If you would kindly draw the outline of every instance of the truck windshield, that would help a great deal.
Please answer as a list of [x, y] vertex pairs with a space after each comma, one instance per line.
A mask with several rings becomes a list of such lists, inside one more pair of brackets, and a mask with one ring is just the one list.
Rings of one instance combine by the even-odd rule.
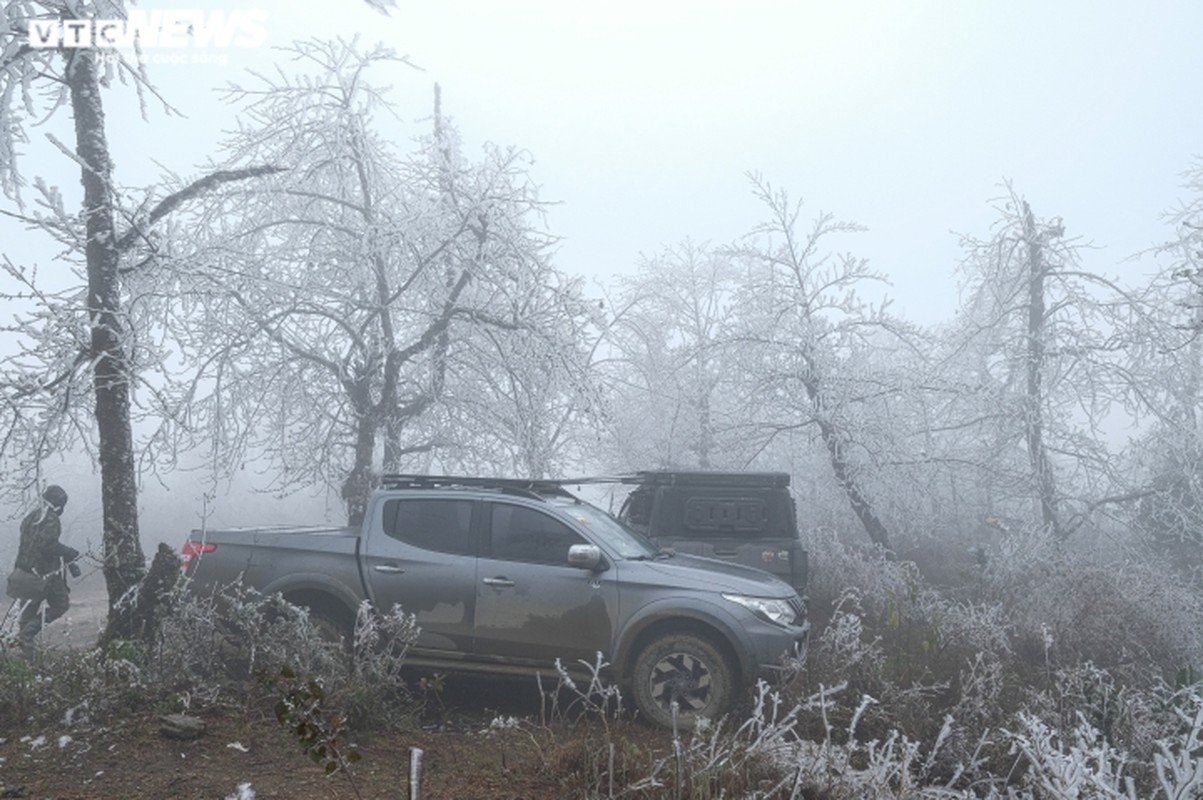
[[657, 546], [639, 533], [627, 527], [610, 515], [600, 509], [583, 502], [577, 502], [559, 507], [560, 512], [588, 530], [599, 540], [604, 543], [622, 558], [633, 558], [653, 556], [658, 552]]

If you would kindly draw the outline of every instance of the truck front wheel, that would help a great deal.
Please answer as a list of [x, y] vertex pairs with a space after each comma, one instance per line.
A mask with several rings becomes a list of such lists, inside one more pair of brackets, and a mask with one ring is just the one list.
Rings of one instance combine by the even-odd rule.
[[637, 708], [650, 722], [665, 728], [672, 726], [672, 705], [676, 701], [678, 726], [692, 729], [699, 718], [716, 719], [727, 711], [734, 695], [734, 673], [728, 661], [712, 643], [694, 634], [675, 633], [660, 636], [649, 643], [637, 656], [632, 672], [634, 701]]

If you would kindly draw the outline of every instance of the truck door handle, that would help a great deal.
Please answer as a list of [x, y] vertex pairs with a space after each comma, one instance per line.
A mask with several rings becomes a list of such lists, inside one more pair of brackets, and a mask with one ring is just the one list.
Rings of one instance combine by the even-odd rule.
[[495, 578], [486, 578], [481, 581], [486, 585], [496, 587], [512, 587], [515, 585], [513, 581], [503, 577], [497, 577]]
[[405, 570], [397, 565], [389, 564], [380, 564], [374, 566], [373, 569], [378, 572], [390, 574], [402, 574]]

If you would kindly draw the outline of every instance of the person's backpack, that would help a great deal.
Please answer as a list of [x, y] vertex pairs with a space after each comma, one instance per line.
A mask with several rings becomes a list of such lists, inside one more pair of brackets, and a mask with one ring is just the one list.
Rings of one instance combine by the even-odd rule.
[[15, 568], [6, 580], [6, 594], [11, 598], [17, 600], [27, 600], [40, 599], [45, 593], [45, 579], [27, 570]]

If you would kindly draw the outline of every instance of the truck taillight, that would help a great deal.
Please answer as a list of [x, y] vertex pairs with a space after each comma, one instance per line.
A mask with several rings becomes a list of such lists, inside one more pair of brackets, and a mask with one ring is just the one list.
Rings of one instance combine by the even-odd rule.
[[214, 544], [188, 541], [184, 544], [181, 553], [181, 568], [186, 573], [194, 558], [215, 551], [218, 547]]

